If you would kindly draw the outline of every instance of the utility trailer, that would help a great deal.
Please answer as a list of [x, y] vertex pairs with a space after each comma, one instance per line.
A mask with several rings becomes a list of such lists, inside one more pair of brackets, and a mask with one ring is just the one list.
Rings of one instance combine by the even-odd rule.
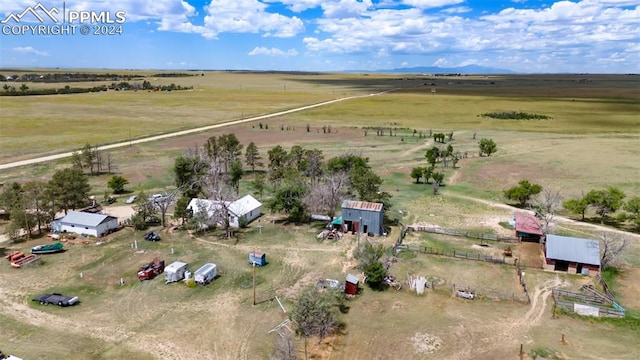
[[206, 285], [210, 283], [214, 280], [217, 275], [217, 268], [216, 264], [208, 263], [198, 269], [194, 274], [194, 279], [197, 284], [202, 285]]
[[164, 269], [165, 277], [165, 282], [167, 283], [176, 282], [184, 279], [187, 270], [188, 264], [180, 261], [175, 261], [169, 265]]
[[44, 294], [37, 297], [31, 300], [38, 302], [42, 305], [50, 305], [48, 304], [57, 305], [63, 307], [71, 306], [76, 304], [79, 302], [79, 298], [76, 295], [75, 297], [67, 296], [57, 293], [51, 294]]

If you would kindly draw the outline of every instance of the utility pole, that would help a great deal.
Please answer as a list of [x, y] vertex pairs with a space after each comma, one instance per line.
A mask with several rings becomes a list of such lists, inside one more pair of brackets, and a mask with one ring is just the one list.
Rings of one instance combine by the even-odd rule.
[[[252, 262], [253, 274], [253, 304], [255, 307], [256, 303], [256, 291], [255, 272], [255, 260], [254, 258]], [[255, 250], [253, 253], [255, 257]]]

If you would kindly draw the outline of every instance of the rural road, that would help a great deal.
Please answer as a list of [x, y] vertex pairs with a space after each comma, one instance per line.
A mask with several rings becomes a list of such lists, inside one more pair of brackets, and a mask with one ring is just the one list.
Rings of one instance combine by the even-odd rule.
[[[340, 98], [310, 105], [263, 115], [237, 120], [229, 121], [213, 125], [206, 126], [159, 135], [101, 146], [96, 149], [100, 150], [105, 150], [128, 146], [135, 144], [143, 143], [200, 132], [254, 121], [271, 118], [311, 109], [328, 105], [343, 101], [360, 98], [381, 95], [394, 90], [394, 89], [363, 95], [358, 95]], [[40, 157], [19, 161], [2, 164], [0, 164], [0, 170], [49, 161], [54, 160], [71, 157], [73, 152], [67, 152]]]

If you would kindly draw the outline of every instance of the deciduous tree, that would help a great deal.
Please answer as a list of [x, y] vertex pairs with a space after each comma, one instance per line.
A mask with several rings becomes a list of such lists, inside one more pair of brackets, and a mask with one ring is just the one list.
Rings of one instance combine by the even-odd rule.
[[120, 194], [124, 193], [124, 186], [130, 182], [127, 179], [123, 177], [118, 175], [113, 175], [110, 179], [107, 184], [108, 187], [112, 190], [114, 194]]
[[615, 266], [622, 260], [623, 255], [630, 243], [629, 239], [622, 236], [605, 233], [600, 233], [601, 253], [601, 267], [604, 269]]
[[610, 187], [605, 190], [591, 190], [584, 196], [588, 204], [594, 208], [596, 212], [601, 218], [605, 218], [609, 213], [613, 213], [623, 206], [625, 195], [621, 190], [615, 187]]
[[480, 140], [479, 144], [480, 152], [480, 156], [484, 155], [485, 153], [488, 157], [489, 156], [497, 151], [497, 145], [492, 139], [484, 138]]
[[531, 198], [533, 196], [539, 194], [542, 190], [542, 186], [537, 184], [533, 184], [526, 180], [520, 180], [517, 186], [514, 186], [504, 191], [503, 193], [506, 198], [510, 200], [518, 201], [519, 205], [524, 207]]
[[588, 203], [587, 198], [584, 197], [580, 198], [568, 199], [562, 203], [563, 208], [575, 214], [581, 214], [581, 220], [584, 221], [585, 219], [585, 214], [589, 204]]

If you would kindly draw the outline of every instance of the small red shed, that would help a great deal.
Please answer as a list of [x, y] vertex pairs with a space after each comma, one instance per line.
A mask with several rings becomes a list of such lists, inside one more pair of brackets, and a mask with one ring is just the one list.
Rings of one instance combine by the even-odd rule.
[[346, 277], [345, 286], [345, 294], [350, 295], [355, 295], [358, 293], [359, 283], [359, 279], [357, 276], [350, 274], [349, 273]]

